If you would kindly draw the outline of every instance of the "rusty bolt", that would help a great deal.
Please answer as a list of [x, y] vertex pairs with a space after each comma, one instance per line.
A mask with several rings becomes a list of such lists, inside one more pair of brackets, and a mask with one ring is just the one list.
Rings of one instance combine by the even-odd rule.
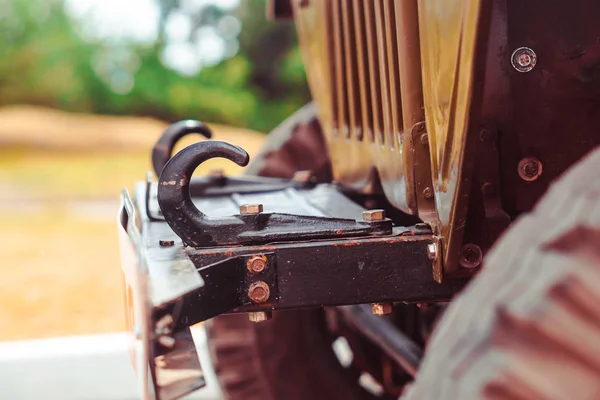
[[292, 179], [297, 182], [308, 182], [311, 178], [312, 174], [311, 171], [307, 170], [303, 170], [299, 171], [296, 171], [294, 174]]
[[423, 191], [423, 196], [427, 199], [432, 199], [433, 197], [433, 192], [431, 188], [430, 187], [426, 187]]
[[531, 71], [535, 67], [537, 60], [537, 56], [535, 52], [531, 48], [525, 47], [521, 47], [516, 49], [513, 53], [511, 57], [511, 63], [514, 69], [522, 73]]
[[494, 190], [494, 187], [492, 183], [488, 182], [486, 182], [481, 186], [481, 190], [484, 196], [488, 196], [492, 194]]
[[461, 251], [460, 264], [462, 267], [471, 269], [477, 267], [481, 264], [483, 257], [483, 253], [480, 247], [474, 244], [471, 243], [464, 245]]
[[248, 292], [248, 296], [253, 302], [258, 303], [264, 303], [269, 299], [270, 295], [270, 288], [265, 282], [261, 281], [256, 281], [249, 286]]
[[258, 273], [263, 272], [267, 265], [267, 258], [266, 256], [261, 254], [262, 255], [256, 255], [247, 260], [246, 264], [248, 269], [251, 273]]
[[382, 209], [375, 209], [373, 210], [368, 210], [363, 212], [363, 220], [368, 221], [381, 221], [385, 219], [385, 211]]
[[422, 145], [428, 145], [429, 141], [427, 132], [420, 135], [420, 141]]
[[542, 173], [542, 163], [537, 159], [533, 157], [526, 157], [521, 160], [518, 165], [518, 173], [521, 178], [526, 181], [533, 181], [537, 179]]
[[174, 246], [175, 242], [172, 240], [159, 240], [159, 246], [164, 247], [169, 247]]
[[261, 213], [263, 210], [263, 205], [261, 204], [245, 204], [240, 206], [240, 214], [245, 215], [253, 215]]
[[436, 243], [432, 243], [427, 246], [427, 254], [429, 259], [433, 261], [436, 261], [438, 257], [438, 247]]
[[390, 314], [392, 311], [393, 307], [392, 303], [373, 303], [372, 306], [372, 311], [374, 315], [382, 316], [385, 315]]
[[252, 312], [248, 313], [249, 320], [252, 322], [258, 323], [266, 321], [270, 319], [271, 319], [272, 315], [270, 312]]

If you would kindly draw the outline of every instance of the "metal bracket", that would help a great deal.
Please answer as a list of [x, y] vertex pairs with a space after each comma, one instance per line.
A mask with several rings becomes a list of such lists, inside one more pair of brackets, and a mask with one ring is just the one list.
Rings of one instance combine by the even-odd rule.
[[158, 202], [166, 221], [177, 235], [188, 245], [196, 247], [252, 244], [282, 241], [350, 237], [392, 234], [392, 221], [388, 219], [373, 221], [361, 221], [346, 219], [274, 213], [261, 213], [234, 215], [226, 217], [210, 217], [201, 212], [193, 203], [190, 192], [190, 179], [195, 169], [203, 162], [211, 158], [220, 157], [228, 159], [242, 166], [247, 165], [250, 156], [242, 149], [230, 143], [212, 140], [195, 143], [185, 148], [170, 159], [162, 170], [158, 186]]

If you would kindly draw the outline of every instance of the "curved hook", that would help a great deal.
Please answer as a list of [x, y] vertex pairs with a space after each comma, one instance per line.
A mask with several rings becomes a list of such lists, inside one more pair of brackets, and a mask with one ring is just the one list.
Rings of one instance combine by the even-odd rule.
[[190, 194], [189, 185], [193, 173], [200, 164], [209, 159], [216, 157], [226, 158], [241, 166], [246, 166], [250, 160], [247, 152], [238, 146], [223, 141], [209, 140], [192, 144], [174, 155], [166, 164], [162, 170], [158, 184], [158, 202], [164, 217], [175, 233], [179, 235], [186, 243], [190, 244], [203, 239], [210, 241], [205, 231], [200, 228], [206, 224], [206, 216], [194, 205]]
[[208, 139], [212, 138], [212, 133], [208, 126], [200, 121], [194, 120], [184, 120], [171, 124], [163, 133], [153, 148], [152, 153], [152, 163], [154, 171], [157, 177], [159, 177], [163, 168], [171, 157], [175, 144], [183, 137], [192, 133], [199, 133]]

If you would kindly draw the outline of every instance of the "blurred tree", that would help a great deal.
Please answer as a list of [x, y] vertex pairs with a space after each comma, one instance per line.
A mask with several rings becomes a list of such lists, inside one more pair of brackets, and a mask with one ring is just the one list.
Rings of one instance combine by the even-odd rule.
[[[213, 4], [192, 8], [182, 0], [160, 0], [157, 40], [152, 44], [89, 38], [82, 34], [82, 22], [74, 20], [67, 14], [62, 0], [0, 0], [0, 37], [3, 44], [0, 48], [0, 105], [23, 103], [42, 105], [75, 111], [115, 114], [148, 115], [168, 120], [195, 118], [267, 131], [309, 100], [300, 54], [292, 24], [266, 21], [264, 0], [245, 0], [237, 10], [226, 10]], [[204, 65], [198, 74], [185, 74], [169, 65], [169, 47], [168, 24], [173, 15], [188, 17], [191, 24], [186, 44], [196, 44], [208, 30], [221, 37], [226, 46], [225, 59], [215, 65]], [[209, 51], [200, 47], [199, 53]]]

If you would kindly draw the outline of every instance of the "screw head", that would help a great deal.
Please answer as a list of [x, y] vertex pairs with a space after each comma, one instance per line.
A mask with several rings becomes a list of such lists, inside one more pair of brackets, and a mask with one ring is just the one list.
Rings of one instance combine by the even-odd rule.
[[164, 247], [169, 247], [174, 246], [175, 242], [172, 240], [159, 240], [159, 246]]
[[246, 264], [248, 269], [251, 273], [258, 273], [263, 272], [267, 265], [267, 258], [266, 256], [261, 254], [262, 255], [256, 255], [247, 260]]
[[245, 204], [240, 206], [240, 214], [245, 215], [254, 215], [259, 214], [264, 211], [263, 210], [263, 205], [261, 204]]
[[427, 145], [429, 144], [428, 135], [427, 133], [422, 133], [420, 137], [420, 141], [422, 145]]
[[363, 220], [368, 221], [381, 221], [385, 219], [385, 211], [382, 209], [375, 209], [373, 210], [368, 210], [363, 212]]
[[428, 187], [423, 190], [423, 196], [427, 199], [432, 199], [433, 197], [433, 192], [431, 188], [429, 187]]
[[462, 267], [471, 269], [477, 267], [481, 264], [483, 257], [483, 253], [480, 247], [474, 244], [471, 243], [464, 245], [461, 251], [460, 264]]
[[266, 321], [272, 318], [272, 316], [271, 312], [251, 312], [249, 313], [248, 314], [249, 320], [252, 322], [258, 323]]
[[531, 71], [535, 66], [537, 62], [537, 56], [535, 52], [531, 48], [525, 47], [521, 47], [516, 49], [513, 53], [511, 57], [511, 63], [514, 69], [518, 71], [523, 73]]
[[256, 281], [249, 286], [248, 292], [248, 296], [253, 302], [258, 303], [264, 303], [269, 299], [270, 295], [270, 288], [265, 282], [261, 281]]
[[526, 157], [519, 162], [518, 169], [518, 173], [521, 178], [526, 181], [533, 181], [537, 179], [542, 173], [542, 163], [537, 159], [533, 157]]
[[427, 247], [427, 252], [428, 258], [432, 261], [436, 261], [438, 257], [438, 247], [436, 243], [430, 243]]
[[391, 313], [393, 309], [393, 304], [391, 303], [373, 303], [372, 306], [372, 311], [374, 315], [383, 316]]

